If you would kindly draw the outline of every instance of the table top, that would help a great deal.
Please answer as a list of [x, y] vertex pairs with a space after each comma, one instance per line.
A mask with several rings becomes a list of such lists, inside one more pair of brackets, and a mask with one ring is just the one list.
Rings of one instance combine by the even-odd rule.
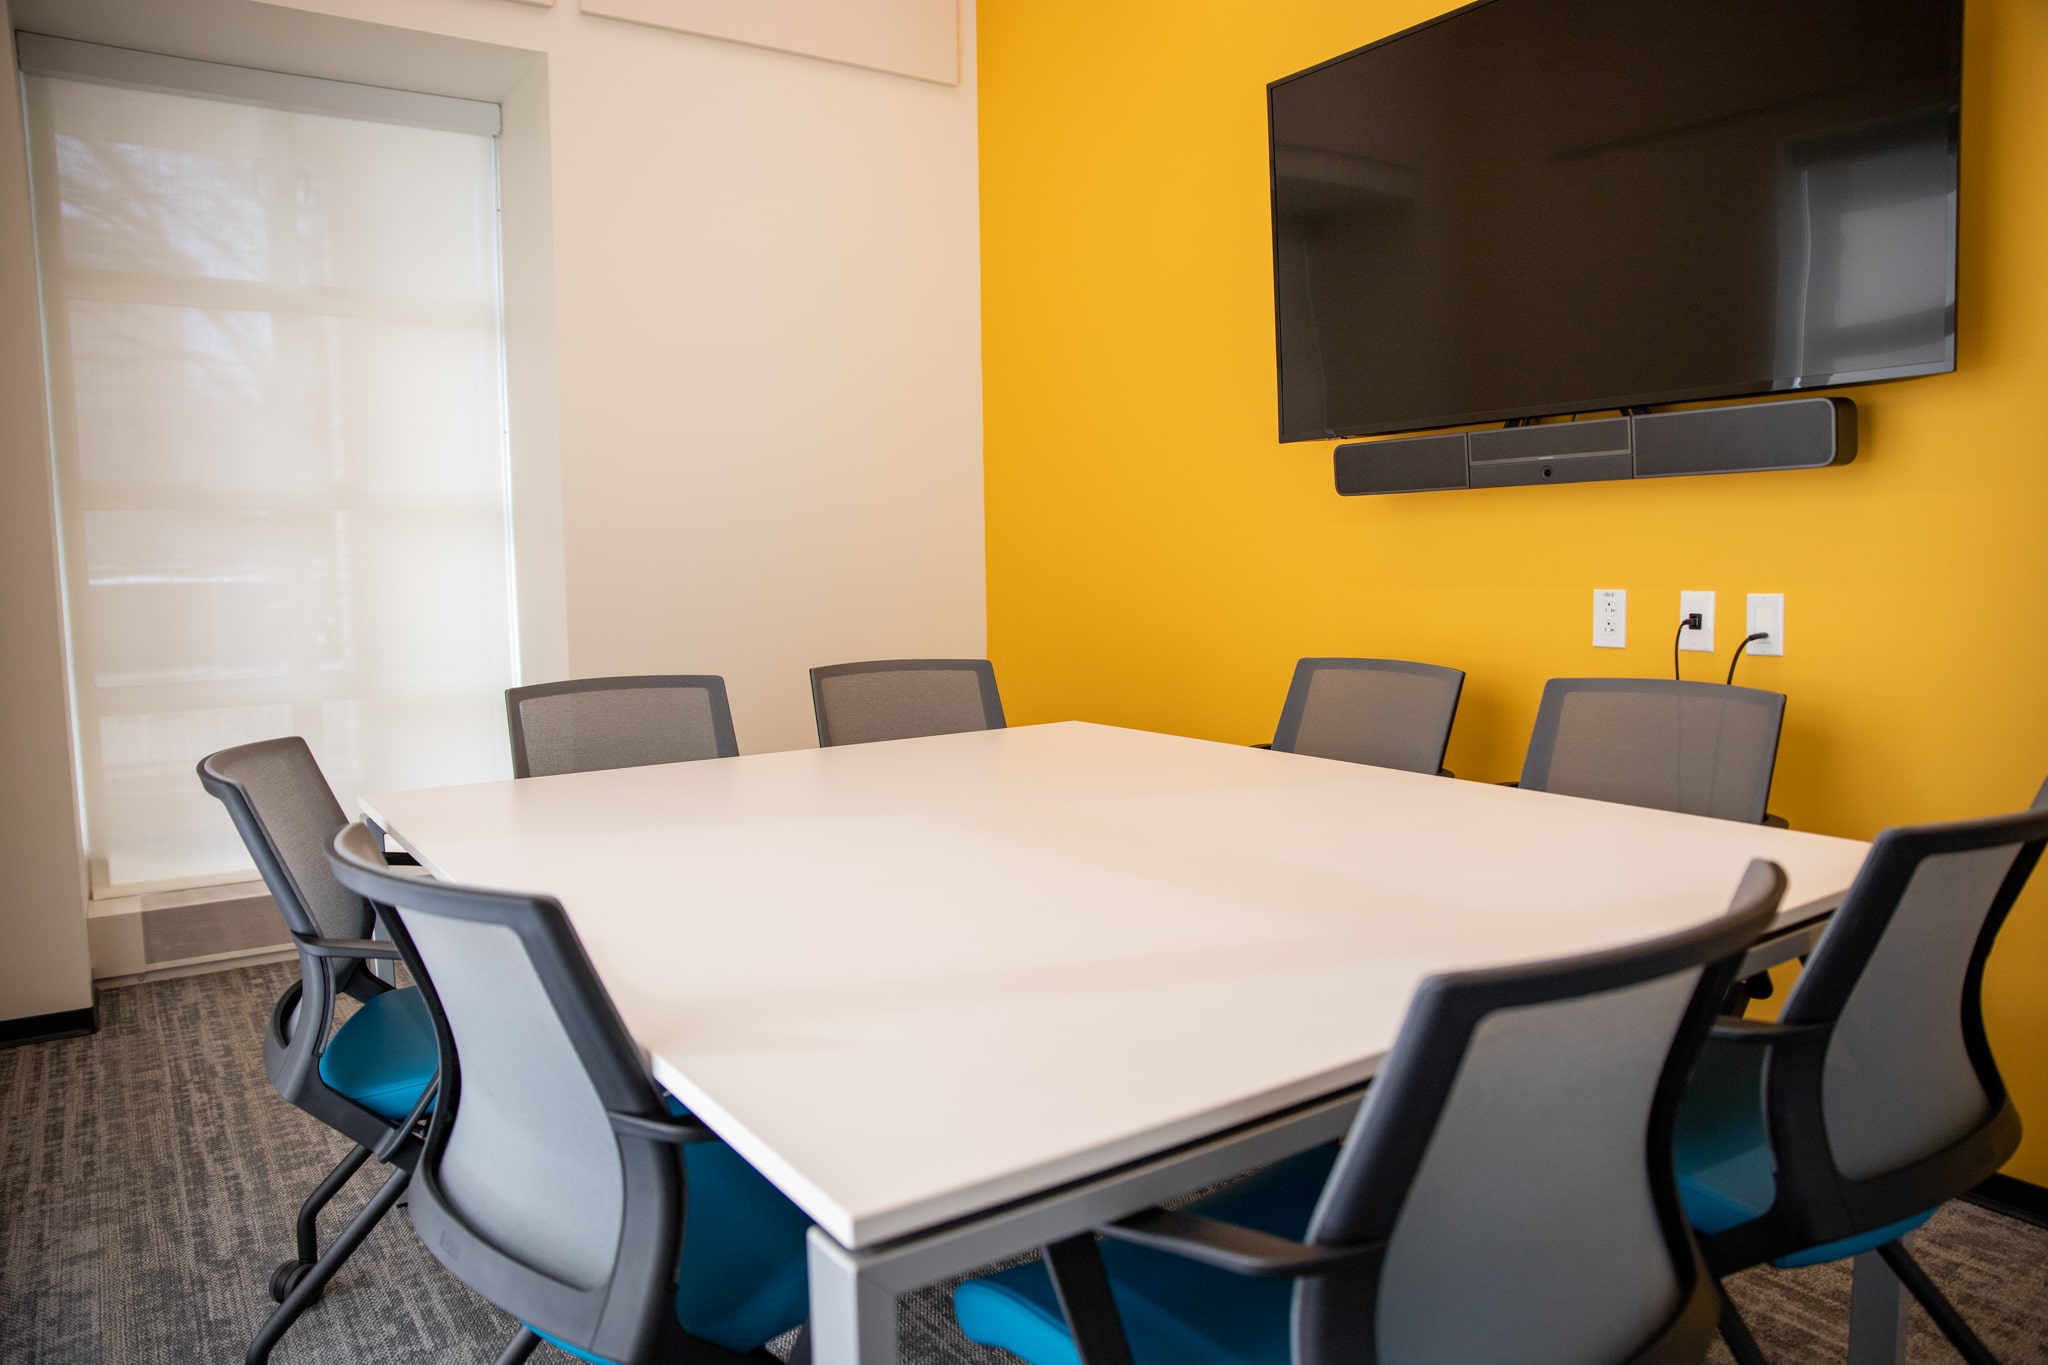
[[1596, 950], [1703, 922], [1723, 911], [1751, 857], [1775, 858], [1791, 879], [1782, 925], [1830, 910], [1868, 851], [1860, 842], [1082, 723], [1060, 724], [367, 796], [362, 810], [443, 879], [554, 895], [562, 901], [655, 1075], [844, 1246], [871, 1246], [1140, 1158], [1367, 1080], [1389, 1048], [1416, 984], [1430, 973]]

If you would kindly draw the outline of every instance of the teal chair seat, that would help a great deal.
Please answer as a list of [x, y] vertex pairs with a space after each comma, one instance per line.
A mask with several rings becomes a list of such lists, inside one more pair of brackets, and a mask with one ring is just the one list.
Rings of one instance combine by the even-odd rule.
[[[683, 1330], [738, 1354], [746, 1354], [804, 1322], [808, 1309], [805, 1238], [811, 1220], [721, 1141], [684, 1146], [688, 1190], [676, 1309]], [[534, 1333], [577, 1359], [600, 1365], [613, 1364], [533, 1328]]]
[[426, 1004], [415, 987], [385, 991], [366, 1002], [347, 1019], [328, 1042], [319, 1065], [319, 1076], [328, 1086], [387, 1121], [397, 1123], [408, 1117], [438, 1067], [437, 1041]]
[[[1680, 1193], [1689, 1222], [1701, 1236], [1711, 1236], [1766, 1215], [1776, 1200], [1776, 1181], [1764, 1113], [1762, 1066], [1767, 1049], [1754, 1045], [1709, 1041], [1686, 1093], [1676, 1125], [1674, 1153]], [[1935, 1210], [1931, 1208], [1921, 1214], [1857, 1236], [1808, 1248], [1773, 1260], [1774, 1266], [1790, 1269], [1841, 1259], [1880, 1247], [1924, 1225]]]
[[[1236, 1275], [1165, 1252], [1108, 1240], [1100, 1247], [1136, 1365], [1288, 1365], [1292, 1280]], [[1036, 1261], [962, 1283], [954, 1292], [955, 1317], [964, 1333], [979, 1344], [1002, 1348], [1034, 1365], [1078, 1365], [1078, 1357], [1044, 1262]], [[1190, 1212], [1296, 1240], [1302, 1238], [1338, 1153], [1332, 1143], [1288, 1159], [1189, 1207]]]

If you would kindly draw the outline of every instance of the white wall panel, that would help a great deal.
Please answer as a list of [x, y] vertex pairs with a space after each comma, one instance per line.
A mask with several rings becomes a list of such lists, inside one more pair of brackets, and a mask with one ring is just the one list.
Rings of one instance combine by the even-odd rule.
[[951, 84], [960, 80], [958, 0], [579, 0], [583, 12]]

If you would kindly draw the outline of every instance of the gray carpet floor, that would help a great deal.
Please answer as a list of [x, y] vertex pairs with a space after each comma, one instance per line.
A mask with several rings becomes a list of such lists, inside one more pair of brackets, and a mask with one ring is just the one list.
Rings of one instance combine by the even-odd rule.
[[[347, 1144], [276, 1097], [261, 1070], [260, 1037], [272, 1002], [297, 971], [287, 963], [130, 986], [103, 994], [100, 1035], [0, 1051], [0, 1361], [25, 1365], [175, 1365], [237, 1361], [271, 1305], [264, 1290], [269, 1269], [291, 1253], [290, 1217]], [[402, 1210], [384, 1221], [274, 1355], [279, 1365], [340, 1365], [344, 1362], [491, 1362], [515, 1324], [444, 1273], [418, 1243]], [[1942, 1211], [1916, 1241], [1923, 1263], [2007, 1365], [2048, 1365], [2048, 1231], [1959, 1202]], [[1763, 1269], [1736, 1277], [1730, 1289], [1774, 1362], [1784, 1365], [1844, 1359], [1849, 1285], [1845, 1266], [1786, 1272]], [[898, 1321], [905, 1365], [997, 1365], [1013, 1358], [968, 1344], [951, 1325], [947, 1285], [904, 1299]], [[1908, 1357], [1915, 1364], [1956, 1358], [1915, 1308]], [[377, 1176], [366, 1170], [332, 1207], [323, 1224], [329, 1235], [366, 1200]], [[558, 1365], [570, 1358], [544, 1347], [533, 1360]]]

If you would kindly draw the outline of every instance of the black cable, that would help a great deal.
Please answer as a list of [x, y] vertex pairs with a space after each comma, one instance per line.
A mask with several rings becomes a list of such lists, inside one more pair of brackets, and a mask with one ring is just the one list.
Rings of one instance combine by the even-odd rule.
[[1701, 613], [1688, 613], [1681, 618], [1673, 644], [1673, 680], [1682, 680], [1679, 666], [1680, 650], [1680, 642], [1685, 631], [1690, 628], [1695, 629], [1703, 628], [1703, 618]]
[[1748, 645], [1753, 642], [1768, 639], [1769, 632], [1757, 632], [1747, 635], [1738, 646], [1732, 659], [1725, 682], [1732, 686], [1736, 668]]

